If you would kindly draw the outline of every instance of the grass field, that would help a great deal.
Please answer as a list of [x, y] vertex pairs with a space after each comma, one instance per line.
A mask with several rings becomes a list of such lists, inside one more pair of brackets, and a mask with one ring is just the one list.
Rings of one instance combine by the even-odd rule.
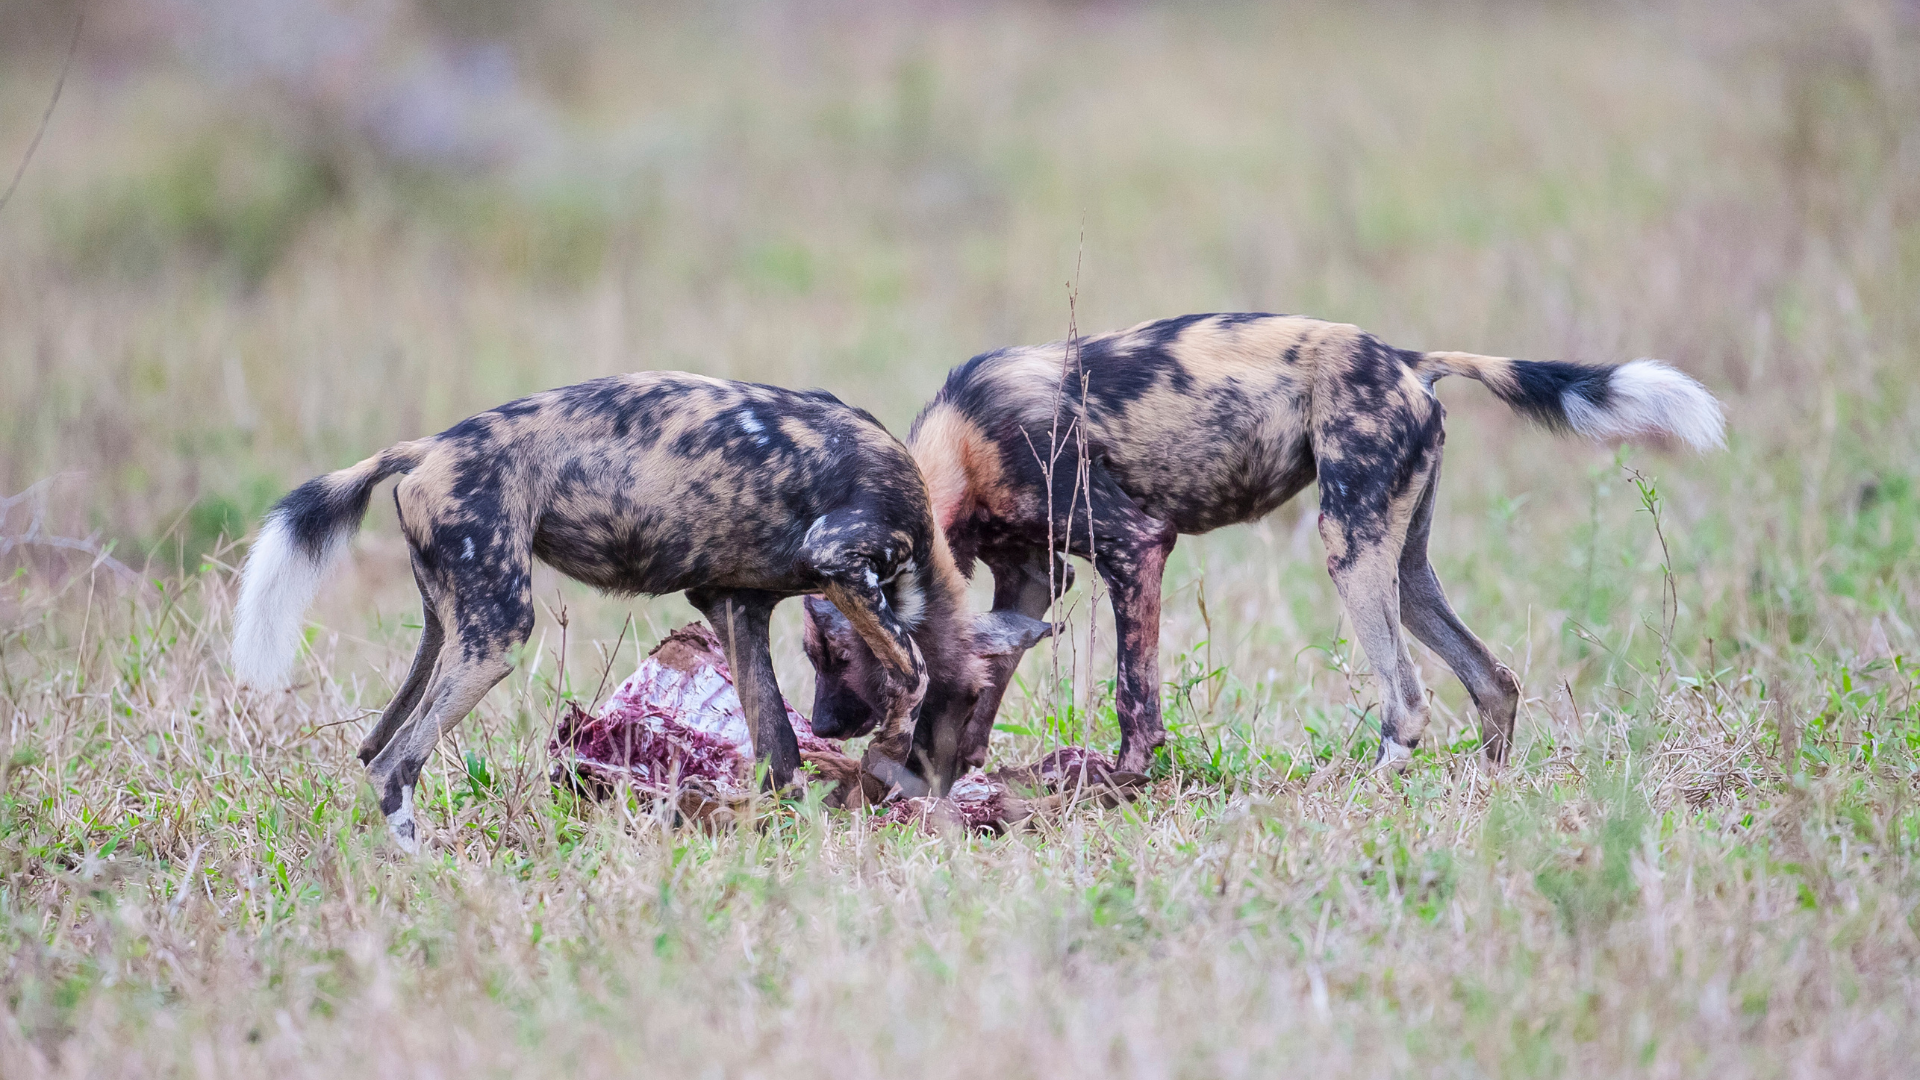
[[[1025, 5], [276, 4], [285, 39], [262, 40], [244, 5], [208, 3], [204, 24], [145, 0], [101, 0], [46, 138], [0, 224], [0, 496], [0, 644], [0, 1076], [1579, 1076], [1906, 1076], [1920, 1059], [1920, 633], [1920, 14], [1912, 4]], [[581, 806], [550, 788], [546, 739], [565, 699], [590, 700], [691, 609], [677, 597], [626, 604], [545, 574], [535, 643], [424, 777], [426, 855], [394, 852], [351, 752], [409, 658], [419, 610], [386, 500], [319, 605], [293, 693], [238, 696], [223, 664], [239, 537], [293, 483], [523, 393], [613, 371], [662, 366], [832, 390], [901, 431], [950, 366], [985, 348], [1065, 336], [1070, 287], [1083, 331], [1198, 310], [1287, 310], [1358, 323], [1402, 346], [1596, 362], [1661, 355], [1700, 377], [1729, 405], [1730, 449], [1710, 456], [1572, 444], [1523, 425], [1471, 382], [1442, 383], [1452, 439], [1432, 549], [1457, 608], [1525, 683], [1515, 762], [1487, 769], [1462, 687], [1423, 653], [1436, 730], [1403, 778], [1371, 776], [1373, 685], [1343, 629], [1306, 498], [1264, 522], [1182, 542], [1170, 567], [1162, 657], [1172, 741], [1147, 796], [1118, 810], [1079, 806], [1008, 838], [921, 835], [794, 802], [721, 835], [664, 829], [641, 805]], [[1035, 652], [1002, 716], [996, 759], [1022, 761], [1063, 740], [1112, 748], [1110, 628], [1081, 591], [1060, 653]], [[72, 8], [49, 0], [0, 22], [0, 163], [25, 146], [61, 65]], [[812, 700], [794, 610], [781, 610], [774, 647], [790, 698]]]

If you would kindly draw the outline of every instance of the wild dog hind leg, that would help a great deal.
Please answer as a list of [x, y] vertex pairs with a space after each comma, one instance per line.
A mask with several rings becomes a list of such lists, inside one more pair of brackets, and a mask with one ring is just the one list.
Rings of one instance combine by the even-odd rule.
[[435, 598], [429, 590], [428, 579], [422, 574], [418, 553], [413, 553], [415, 579], [423, 601], [423, 623], [422, 634], [410, 670], [376, 724], [366, 735], [357, 755], [363, 764], [370, 763], [415, 711], [422, 699], [438, 661], [445, 638], [443, 624], [436, 610]]
[[368, 765], [369, 775], [392, 835], [404, 850], [418, 851], [419, 839], [413, 804], [418, 777], [440, 736], [458, 724], [511, 669], [504, 646], [467, 651], [457, 635], [450, 645], [458, 651], [446, 660], [428, 692], [426, 707], [409, 719]]
[[1402, 623], [1421, 641], [1441, 657], [1466, 686], [1480, 716], [1482, 747], [1488, 759], [1496, 763], [1504, 761], [1510, 748], [1520, 692], [1519, 680], [1512, 670], [1497, 660], [1484, 643], [1461, 621], [1451, 607], [1430, 562], [1427, 550], [1439, 469], [1435, 465], [1418, 506], [1400, 558], [1399, 577]]
[[436, 671], [423, 695], [424, 702], [368, 763], [368, 773], [393, 837], [407, 851], [418, 850], [419, 839], [412, 798], [421, 771], [440, 737], [459, 723], [511, 669], [509, 654], [528, 640], [534, 623], [527, 556], [521, 553], [516, 561], [510, 539], [498, 558], [466, 560], [458, 557], [451, 565], [427, 566], [436, 588], [444, 592], [445, 639]]
[[1321, 511], [1317, 523], [1324, 544], [1329, 572], [1338, 590], [1354, 634], [1375, 674], [1380, 694], [1381, 765], [1404, 766], [1427, 726], [1428, 708], [1420, 678], [1399, 628], [1402, 610], [1400, 572], [1402, 548], [1423, 490], [1412, 485], [1424, 477], [1425, 469], [1405, 468], [1405, 451], [1387, 444], [1347, 445], [1343, 454], [1322, 453], [1318, 462]]
[[1320, 520], [1320, 530], [1329, 552], [1329, 568], [1358, 641], [1372, 667], [1379, 686], [1381, 743], [1379, 761], [1382, 765], [1404, 765], [1427, 725], [1427, 710], [1420, 678], [1398, 629], [1401, 606], [1398, 577], [1398, 551], [1384, 538], [1365, 535], [1346, 522], [1323, 511]]
[[1322, 358], [1316, 369], [1311, 434], [1320, 504], [1319, 528], [1329, 567], [1358, 641], [1374, 671], [1380, 689], [1381, 764], [1404, 765], [1427, 727], [1428, 708], [1418, 672], [1401, 634], [1400, 557], [1430, 475], [1437, 467], [1444, 438], [1441, 405], [1400, 354], [1367, 335], [1360, 335]]

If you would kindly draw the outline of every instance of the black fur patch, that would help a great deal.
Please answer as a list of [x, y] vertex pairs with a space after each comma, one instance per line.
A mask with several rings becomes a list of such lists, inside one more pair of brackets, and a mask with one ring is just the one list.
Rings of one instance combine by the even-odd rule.
[[272, 514], [284, 520], [296, 544], [311, 559], [318, 560], [322, 555], [328, 538], [342, 529], [356, 524], [363, 519], [370, 500], [372, 484], [341, 487], [324, 476], [312, 479], [296, 488], [274, 506]]
[[1562, 433], [1572, 431], [1564, 406], [1564, 394], [1571, 391], [1597, 409], [1603, 409], [1610, 401], [1612, 368], [1589, 366], [1556, 361], [1537, 361], [1517, 360], [1512, 363], [1518, 390], [1512, 394], [1499, 394], [1509, 405], [1550, 430]]

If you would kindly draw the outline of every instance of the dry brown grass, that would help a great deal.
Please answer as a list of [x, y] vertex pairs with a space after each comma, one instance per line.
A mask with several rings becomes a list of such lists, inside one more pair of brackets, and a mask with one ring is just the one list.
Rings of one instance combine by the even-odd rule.
[[[0, 1075], [382, 1075], [1904, 1075], [1920, 1057], [1920, 813], [1915, 812], [1919, 462], [1920, 30], [1910, 5], [876, 8], [612, 11], [552, 4], [455, 29], [505, 39], [553, 136], [496, 172], [399, 165], [323, 103], [217, 80], [186, 55], [153, 51], [149, 4], [105, 3], [46, 143], [0, 227], [0, 495], [53, 477], [39, 538], [93, 539], [142, 581], [68, 548], [13, 546], [0, 611]], [[267, 701], [235, 696], [221, 662], [235, 550], [220, 541], [294, 481], [524, 392], [622, 368], [657, 366], [831, 388], [900, 429], [948, 366], [985, 347], [1060, 336], [1083, 221], [1078, 324], [1091, 331], [1189, 310], [1282, 309], [1356, 321], [1403, 345], [1585, 360], [1667, 356], [1728, 399], [1733, 449], [1711, 458], [1578, 447], [1523, 428], [1472, 386], [1444, 386], [1453, 440], [1433, 548], [1459, 608], [1527, 686], [1515, 765], [1483, 770], [1464, 693], [1430, 658], [1437, 744], [1393, 784], [1366, 776], [1370, 689], [1299, 511], [1181, 545], [1168, 578], [1167, 699], [1176, 737], [1150, 796], [1124, 809], [1079, 808], [1001, 841], [880, 831], [804, 804], [770, 809], [762, 828], [714, 836], [664, 831], [636, 806], [579, 807], [548, 789], [544, 741], [565, 695], [590, 696], [629, 609], [649, 642], [691, 613], [678, 598], [618, 604], [548, 576], [534, 647], [435, 761], [424, 801], [435, 850], [411, 862], [385, 848], [350, 751], [404, 667], [417, 609], [390, 516], [377, 505], [352, 565], [322, 599], [298, 689]], [[1106, 652], [1086, 649], [1085, 595], [1055, 689], [1036, 658], [996, 745], [1011, 760], [1060, 739], [1112, 740]], [[31, 129], [65, 40], [0, 50], [0, 132]], [[793, 622], [775, 626], [782, 680], [808, 699]], [[1668, 558], [1623, 464], [1654, 479]], [[438, 25], [424, 16], [392, 32], [413, 48]], [[27, 500], [0, 519], [0, 537], [27, 532]]]

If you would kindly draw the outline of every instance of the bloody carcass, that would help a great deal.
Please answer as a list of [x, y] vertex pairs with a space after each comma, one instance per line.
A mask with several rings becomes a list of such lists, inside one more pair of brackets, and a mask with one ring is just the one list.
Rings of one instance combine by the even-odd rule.
[[[594, 713], [570, 702], [550, 743], [554, 782], [599, 799], [625, 785], [642, 795], [673, 804], [681, 817], [704, 822], [731, 820], [753, 795], [753, 753], [748, 726], [718, 639], [704, 623], [693, 623], [671, 632]], [[787, 716], [799, 743], [804, 768], [796, 780], [827, 786], [824, 803], [835, 808], [883, 807], [875, 821], [999, 832], [1026, 820], [1035, 812], [1085, 794], [1108, 801], [1139, 786], [1141, 778], [1114, 773], [1111, 760], [1079, 747], [1063, 747], [1035, 763], [961, 778], [945, 798], [891, 799], [889, 790], [836, 742], [816, 736], [806, 718], [787, 704]]]

